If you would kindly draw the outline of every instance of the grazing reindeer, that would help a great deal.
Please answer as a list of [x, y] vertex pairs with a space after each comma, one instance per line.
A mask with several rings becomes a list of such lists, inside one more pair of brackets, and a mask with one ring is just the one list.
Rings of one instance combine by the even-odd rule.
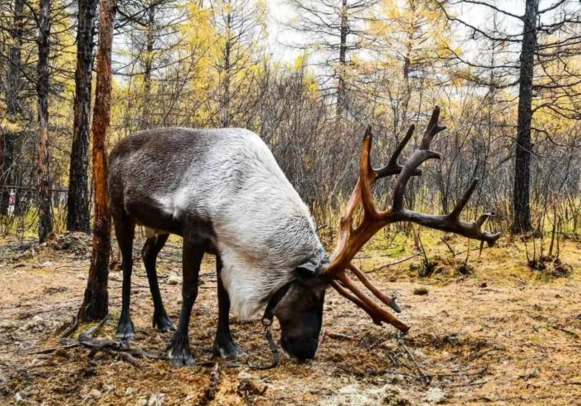
[[[413, 134], [413, 125], [384, 168], [373, 170], [370, 163], [371, 129], [367, 129], [363, 142], [358, 181], [341, 222], [337, 248], [327, 260], [308, 209], [280, 169], [268, 148], [256, 134], [242, 129], [199, 130], [180, 128], [169, 128], [143, 131], [122, 140], [111, 153], [109, 183], [112, 216], [122, 257], [123, 281], [122, 310], [117, 333], [120, 340], [134, 339], [134, 329], [129, 313], [133, 242], [135, 224], [146, 226], [148, 237], [142, 252], [154, 304], [153, 324], [163, 331], [176, 330], [170, 342], [170, 361], [175, 366], [193, 365], [188, 336], [190, 314], [198, 293], [198, 277], [203, 254], [216, 254], [218, 279], [218, 329], [214, 342], [214, 354], [220, 356], [237, 355], [241, 350], [231, 337], [229, 326], [229, 309], [242, 318], [248, 318], [264, 307], [279, 320], [281, 327], [281, 344], [284, 350], [300, 359], [312, 359], [317, 351], [326, 288], [330, 285], [368, 313], [376, 324], [389, 323], [405, 333], [409, 328], [357, 287], [345, 270], [350, 270], [380, 301], [399, 312], [395, 301], [381, 293], [351, 261], [364, 244], [383, 227], [394, 222], [407, 221], [494, 244], [499, 235], [482, 231], [481, 227], [491, 213], [483, 214], [474, 224], [460, 221], [459, 216], [477, 185], [475, 180], [451, 213], [446, 215], [426, 215], [403, 208], [404, 191], [411, 176], [422, 174], [419, 167], [425, 160], [441, 157], [429, 148], [434, 135], [446, 128], [438, 125], [439, 110], [436, 106], [420, 144], [403, 167], [396, 161]], [[171, 233], [183, 236], [183, 301], [177, 330], [166, 313], [160, 295], [156, 272], [156, 258]], [[382, 212], [375, 209], [371, 189], [373, 181], [390, 175], [398, 175], [394, 188], [392, 206]], [[353, 218], [359, 204], [363, 209], [362, 219], [355, 227]]]

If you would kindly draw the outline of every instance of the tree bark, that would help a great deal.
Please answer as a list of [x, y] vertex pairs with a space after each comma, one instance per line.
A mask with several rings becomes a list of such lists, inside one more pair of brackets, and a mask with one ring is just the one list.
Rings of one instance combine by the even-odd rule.
[[51, 8], [51, 0], [41, 0], [40, 5], [38, 50], [38, 63], [37, 67], [38, 77], [37, 85], [38, 103], [39, 134], [38, 165], [38, 192], [39, 224], [38, 235], [41, 243], [45, 241], [47, 237], [52, 231], [52, 221], [50, 187], [49, 168], [48, 131], [48, 122], [49, 116], [48, 105], [49, 83], [49, 55], [50, 45], [49, 41], [51, 26], [50, 14]]
[[226, 28], [227, 38], [224, 50], [224, 69], [223, 96], [220, 108], [221, 120], [221, 127], [230, 127], [230, 102], [231, 96], [230, 92], [231, 82], [231, 69], [232, 71], [231, 56], [232, 48], [231, 33], [232, 15], [228, 12], [227, 19], [227, 24]]
[[539, 0], [526, 0], [526, 7], [524, 19], [523, 39], [520, 60], [519, 95], [517, 134], [515, 157], [515, 168], [513, 202], [514, 219], [511, 229], [511, 233], [525, 233], [532, 230], [530, 207], [530, 154], [532, 146], [531, 141], [532, 107], [532, 98], [534, 67], [534, 59], [537, 42], [536, 23], [538, 12]]
[[88, 180], [88, 157], [90, 133], [90, 122], [92, 83], [93, 51], [94, 45], [96, 11], [99, 0], [79, 0], [78, 10], [77, 59], [75, 75], [74, 123], [69, 175], [69, 189], [67, 203], [67, 230], [72, 231], [90, 232], [90, 222]]
[[349, 28], [348, 25], [347, 0], [342, 0], [341, 19], [339, 63], [337, 97], [337, 103], [336, 110], [337, 118], [340, 119], [343, 115], [347, 107], [346, 96], [346, 89], [345, 72], [346, 66], [347, 44], [347, 37]]
[[108, 204], [107, 181], [108, 166], [106, 144], [110, 129], [111, 91], [111, 58], [113, 35], [113, 27], [116, 10], [115, 0], [103, 0], [101, 4], [99, 42], [97, 56], [96, 100], [93, 115], [92, 132], [93, 136], [92, 153], [93, 177], [95, 188], [94, 200], [95, 210], [95, 217], [93, 229], [93, 247], [88, 282], [80, 314], [80, 319], [85, 321], [101, 319], [108, 314], [108, 269], [111, 241], [110, 242], [111, 223]]
[[144, 64], [144, 91], [142, 115], [141, 129], [146, 129], [151, 127], [152, 120], [151, 119], [151, 78], [153, 62], [153, 54], [155, 38], [155, 3], [148, 8], [148, 14], [146, 44], [146, 52]]
[[4, 189], [3, 180], [3, 164], [4, 144], [4, 139], [2, 127], [2, 124], [5, 113], [4, 109], [4, 105], [0, 101], [0, 195], [2, 194]]
[[[12, 44], [9, 54], [9, 69], [7, 77], [7, 90], [6, 98], [7, 106], [6, 115], [8, 120], [12, 122], [16, 122], [18, 113], [20, 109], [19, 96], [21, 85], [21, 53], [23, 33], [24, 15], [24, 10], [25, 0], [14, 0], [14, 10], [12, 36]], [[9, 191], [4, 185], [10, 185], [14, 183], [12, 167], [13, 163], [14, 145], [14, 133], [11, 131], [4, 131], [3, 137], [2, 171], [0, 200], [0, 214], [5, 215], [7, 213], [9, 202]]]

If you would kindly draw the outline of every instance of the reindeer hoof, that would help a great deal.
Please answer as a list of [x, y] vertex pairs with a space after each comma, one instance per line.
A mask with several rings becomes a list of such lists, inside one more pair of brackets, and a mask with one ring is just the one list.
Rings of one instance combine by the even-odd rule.
[[222, 341], [216, 340], [213, 346], [213, 354], [215, 357], [228, 358], [236, 358], [243, 355], [243, 351], [239, 345], [231, 340], [226, 341]]
[[120, 341], [125, 342], [131, 341], [135, 340], [135, 331], [133, 323], [130, 319], [120, 319], [117, 330], [116, 336]]
[[188, 338], [180, 334], [174, 334], [174, 335], [169, 346], [169, 352], [170, 364], [174, 367], [179, 368], [185, 366], [194, 366], [194, 359], [191, 353]]
[[165, 313], [159, 314], [154, 313], [153, 320], [153, 327], [156, 327], [159, 331], [163, 332], [176, 331], [176, 327], [171, 320]]

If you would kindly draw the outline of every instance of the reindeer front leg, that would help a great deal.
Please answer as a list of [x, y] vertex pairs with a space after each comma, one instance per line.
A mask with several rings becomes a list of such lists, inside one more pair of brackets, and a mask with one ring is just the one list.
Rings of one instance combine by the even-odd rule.
[[242, 351], [239, 345], [235, 343], [231, 335], [229, 320], [230, 300], [229, 295], [224, 286], [221, 278], [222, 264], [220, 256], [216, 255], [217, 280], [218, 288], [218, 306], [219, 310], [218, 321], [218, 327], [213, 346], [213, 355], [225, 358], [230, 357], [235, 357], [241, 355]]
[[189, 323], [192, 309], [197, 297], [198, 291], [199, 272], [203, 256], [208, 244], [207, 240], [193, 230], [188, 233], [184, 233], [183, 242], [183, 275], [182, 296], [183, 300], [177, 329], [172, 338], [169, 347], [169, 355], [171, 364], [176, 367], [189, 366], [194, 366], [194, 359], [191, 353], [188, 334], [189, 330]]

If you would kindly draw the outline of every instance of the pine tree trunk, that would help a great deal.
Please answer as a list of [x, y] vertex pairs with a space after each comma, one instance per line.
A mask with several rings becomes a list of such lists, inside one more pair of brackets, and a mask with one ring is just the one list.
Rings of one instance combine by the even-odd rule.
[[38, 60], [37, 70], [38, 74], [37, 90], [38, 98], [39, 142], [38, 156], [39, 160], [38, 165], [38, 196], [39, 218], [39, 227], [38, 232], [40, 242], [44, 242], [46, 238], [52, 231], [52, 221], [50, 187], [49, 170], [48, 127], [49, 112], [48, 107], [49, 79], [49, 43], [51, 24], [50, 16], [51, 0], [41, 0], [39, 21]]
[[[6, 92], [6, 99], [7, 105], [6, 116], [9, 121], [16, 122], [19, 109], [19, 96], [21, 85], [21, 53], [23, 33], [24, 15], [24, 8], [25, 0], [14, 0], [14, 9], [12, 39], [12, 44], [9, 55], [9, 64], [10, 66], [7, 77]], [[0, 214], [5, 215], [7, 213], [9, 202], [9, 190], [5, 186], [14, 184], [12, 167], [13, 163], [14, 145], [14, 134], [10, 131], [4, 131], [3, 137], [2, 172], [2, 177], [0, 181], [2, 185], [0, 196]]]
[[223, 97], [221, 102], [220, 111], [221, 118], [220, 121], [221, 127], [230, 127], [230, 120], [231, 78], [232, 72], [231, 59], [232, 43], [230, 35], [231, 35], [231, 30], [232, 18], [230, 12], [227, 16], [227, 28], [226, 32], [228, 37], [225, 44], [224, 53], [224, 70]]
[[[4, 154], [4, 137], [2, 128], [1, 123], [0, 126], [0, 206], [3, 206], [4, 195], [6, 188], [5, 180], [3, 176]], [[5, 114], [4, 107], [0, 101], [0, 123], [2, 122]], [[3, 211], [4, 207], [0, 207], [0, 211], [0, 215], [4, 215], [7, 213]], [[7, 212], [7, 206], [6, 209]]]
[[532, 96], [535, 52], [536, 48], [536, 24], [539, 0], [526, 0], [526, 7], [524, 19], [524, 26], [522, 48], [520, 59], [519, 96], [517, 134], [515, 157], [514, 191], [513, 202], [514, 219], [511, 229], [512, 233], [525, 233], [532, 230], [530, 207], [530, 152], [532, 147], [531, 138], [532, 110]]
[[90, 217], [88, 179], [88, 153], [89, 149], [92, 82], [93, 53], [95, 30], [95, 19], [99, 0], [79, 0], [78, 11], [77, 60], [75, 78], [74, 123], [69, 175], [69, 188], [67, 204], [67, 230], [72, 231], [90, 232]]
[[345, 75], [347, 51], [347, 38], [349, 27], [348, 28], [347, 0], [342, 0], [341, 21], [339, 65], [338, 77], [337, 98], [336, 114], [338, 119], [342, 117], [347, 107], [346, 96], [346, 86]]
[[142, 118], [140, 128], [142, 129], [146, 129], [150, 128], [152, 123], [151, 114], [151, 78], [153, 62], [153, 54], [155, 38], [155, 4], [149, 7], [148, 14], [146, 45], [146, 51], [144, 67], [144, 92], [142, 114]]
[[116, 9], [115, 0], [103, 0], [101, 4], [99, 41], [97, 55], [96, 99], [93, 114], [92, 133], [93, 137], [92, 152], [93, 177], [95, 188], [94, 202], [95, 208], [95, 217], [93, 231], [93, 247], [88, 282], [81, 311], [80, 318], [85, 321], [101, 319], [108, 314], [108, 269], [111, 241], [110, 242], [111, 223], [108, 204], [107, 181], [107, 157], [106, 144], [110, 129], [111, 89], [111, 58], [113, 35], [113, 27]]

